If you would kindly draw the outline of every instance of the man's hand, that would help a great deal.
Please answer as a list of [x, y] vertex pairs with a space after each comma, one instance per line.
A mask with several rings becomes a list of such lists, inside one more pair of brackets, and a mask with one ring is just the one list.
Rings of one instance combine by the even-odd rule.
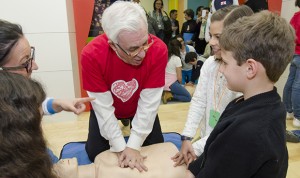
[[89, 102], [95, 99], [96, 98], [86, 97], [85, 98], [81, 98], [67, 99], [54, 99], [52, 105], [53, 108], [56, 113], [61, 112], [62, 110], [66, 111], [73, 112], [78, 115], [84, 111], [86, 107], [84, 103]]
[[181, 164], [186, 163], [187, 167], [193, 160], [195, 160], [197, 157], [192, 146], [192, 145], [191, 141], [187, 140], [184, 140], [182, 143], [181, 150], [174, 156], [171, 159], [175, 162], [174, 167], [178, 166], [179, 165], [183, 165]]
[[126, 147], [123, 151], [118, 153], [118, 160], [119, 166], [123, 168], [125, 167], [129, 167], [132, 169], [136, 168], [137, 169], [141, 172], [144, 171], [148, 171], [148, 169], [144, 164], [144, 159], [146, 159], [146, 156], [142, 156], [139, 151], [133, 149], [128, 147]]

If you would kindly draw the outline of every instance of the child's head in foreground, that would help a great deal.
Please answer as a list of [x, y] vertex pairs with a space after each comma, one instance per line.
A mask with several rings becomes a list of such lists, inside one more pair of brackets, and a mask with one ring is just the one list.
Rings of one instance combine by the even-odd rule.
[[256, 81], [256, 86], [250, 86], [253, 87], [259, 87], [262, 85], [273, 85], [280, 77], [293, 57], [294, 49], [294, 42], [295, 36], [294, 31], [290, 25], [286, 22], [287, 21], [276, 14], [266, 11], [262, 11], [251, 16], [243, 17], [225, 28], [220, 38], [221, 56], [222, 56], [223, 64], [220, 69], [226, 78], [228, 83], [228, 88], [235, 91], [243, 92], [248, 83], [248, 81]]
[[44, 139], [41, 125], [42, 113], [41, 109], [43, 100], [45, 99], [45, 93], [41, 85], [35, 81], [27, 78], [19, 74], [4, 71], [0, 71], [0, 81], [1, 85], [0, 90], [0, 160], [0, 177], [5, 177], [9, 178], [16, 177], [28, 178], [37, 177], [45, 177], [52, 178], [56, 177], [52, 171], [52, 164], [49, 156], [46, 151], [46, 142]]
[[221, 51], [219, 43], [219, 39], [222, 33], [224, 27], [228, 26], [232, 23], [236, 21], [238, 19], [244, 16], [249, 16], [253, 14], [253, 11], [248, 6], [242, 5], [244, 6], [230, 5], [232, 6], [227, 6], [218, 10], [214, 13], [213, 14], [211, 18], [210, 31], [210, 35], [211, 37], [209, 41], [209, 45], [211, 46], [213, 52], [216, 59], [219, 60], [221, 59]]

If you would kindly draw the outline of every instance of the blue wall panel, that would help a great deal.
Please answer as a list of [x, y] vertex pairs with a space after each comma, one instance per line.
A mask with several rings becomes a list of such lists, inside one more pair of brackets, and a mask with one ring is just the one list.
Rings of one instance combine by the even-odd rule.
[[209, 7], [209, 4], [210, 0], [188, 0], [188, 5], [187, 3], [188, 8], [192, 9], [193, 11], [194, 9], [195, 15], [196, 17], [196, 11], [197, 7], [201, 6], [208, 7]]

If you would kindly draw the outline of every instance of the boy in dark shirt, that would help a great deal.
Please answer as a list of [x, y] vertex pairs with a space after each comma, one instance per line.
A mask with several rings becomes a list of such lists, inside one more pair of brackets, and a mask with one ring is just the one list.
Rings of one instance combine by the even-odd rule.
[[280, 77], [293, 57], [295, 36], [292, 27], [282, 18], [276, 14], [266, 11], [262, 11], [251, 16], [241, 18], [227, 27], [225, 19], [224, 24], [225, 27], [220, 38], [221, 54], [223, 62], [218, 70], [223, 73], [227, 81], [227, 87], [231, 90], [245, 94], [229, 103], [209, 137], [206, 143], [203, 154], [190, 164], [187, 173], [188, 178], [201, 178], [205, 177], [214, 178], [286, 178], [288, 163], [288, 154], [286, 146], [285, 127], [286, 129], [286, 112], [283, 104], [274, 84]]
[[190, 80], [188, 84], [187, 82], [187, 85], [193, 85], [198, 83], [198, 79], [200, 75], [200, 71], [203, 64], [203, 61], [197, 59], [198, 57], [197, 53], [193, 52], [188, 52], [185, 57], [185, 63], [193, 65], [192, 72], [191, 82]]

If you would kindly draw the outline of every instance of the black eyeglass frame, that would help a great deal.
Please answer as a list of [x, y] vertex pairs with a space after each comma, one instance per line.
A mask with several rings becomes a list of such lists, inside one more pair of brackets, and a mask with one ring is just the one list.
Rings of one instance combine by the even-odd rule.
[[27, 73], [29, 73], [32, 69], [32, 61], [35, 60], [35, 47], [31, 47], [31, 52], [30, 57], [25, 61], [27, 62], [25, 62], [19, 66], [11, 67], [0, 67], [0, 70], [8, 71], [11, 70], [18, 70], [23, 69], [25, 68]]
[[128, 56], [132, 58], [138, 55], [141, 51], [141, 50], [146, 51], [150, 48], [154, 41], [151, 35], [149, 34], [148, 33], [148, 38], [149, 36], [151, 41], [152, 42], [148, 43], [149, 37], [147, 40], [147, 44], [142, 46], [141, 46], [133, 52], [128, 52], [121, 47], [118, 43], [113, 43], [119, 48]]

